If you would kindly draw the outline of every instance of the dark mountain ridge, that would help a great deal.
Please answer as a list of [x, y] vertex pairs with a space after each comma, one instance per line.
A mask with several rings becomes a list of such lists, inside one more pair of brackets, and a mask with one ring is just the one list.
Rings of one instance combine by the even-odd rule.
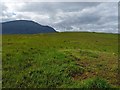
[[25, 20], [14, 20], [16, 21], [12, 21], [1, 23], [2, 25], [2, 34], [29, 34], [44, 33], [51, 33], [56, 32], [55, 29], [49, 26], [44, 26], [37, 23], [33, 21]]

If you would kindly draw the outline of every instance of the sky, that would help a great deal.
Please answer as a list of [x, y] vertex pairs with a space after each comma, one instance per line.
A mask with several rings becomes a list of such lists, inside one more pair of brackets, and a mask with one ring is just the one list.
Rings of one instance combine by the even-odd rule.
[[0, 13], [0, 22], [3, 22], [15, 20], [31, 20], [36, 22], [42, 25], [47, 25], [51, 26], [56, 29], [56, 30], [61, 32], [66, 31], [83, 31], [98, 32], [117, 33], [118, 33], [118, 3], [116, 2], [37, 2], [39, 1], [33, 2], [28, 2], [24, 1], [18, 2], [9, 2], [9, 0], [4, 0], [4, 2], [0, 3], [0, 9], [2, 6], [2, 10]]

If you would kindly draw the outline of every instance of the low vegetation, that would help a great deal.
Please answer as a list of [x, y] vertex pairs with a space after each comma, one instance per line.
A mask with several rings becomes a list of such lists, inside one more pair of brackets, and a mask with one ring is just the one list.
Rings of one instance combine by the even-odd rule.
[[3, 79], [2, 86], [4, 88], [57, 88], [116, 88], [120, 87], [119, 85], [118, 76], [118, 35], [116, 34], [91, 33], [81, 33], [76, 33], [72, 32], [74, 33], [53, 33], [47, 34], [17, 35], [3, 35], [3, 39], [2, 56], [2, 66], [3, 70], [2, 75], [2, 81]]

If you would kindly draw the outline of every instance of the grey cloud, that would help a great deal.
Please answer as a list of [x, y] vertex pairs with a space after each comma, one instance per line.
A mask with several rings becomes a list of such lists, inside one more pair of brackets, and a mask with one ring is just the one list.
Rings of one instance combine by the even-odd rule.
[[78, 3], [80, 2], [63, 2], [65, 3], [61, 2], [48, 2], [50, 3], [42, 2], [37, 3], [29, 2], [31, 3], [27, 3], [22, 7], [24, 8], [18, 9], [23, 12], [25, 11], [30, 12], [55, 12], [60, 9], [61, 10], [66, 11], [64, 12], [68, 11], [72, 11], [71, 12], [78, 10], [81, 10], [85, 8], [92, 7], [99, 5], [101, 3], [97, 2], [95, 3], [91, 2], [83, 3], [85, 2]]
[[[59, 26], [65, 25], [67, 27], [68, 25], [68, 27], [72, 25], [77, 27], [80, 28], [78, 27], [82, 28], [81, 27], [86, 30], [95, 30], [95, 31], [99, 30], [97, 31], [102, 30], [100, 31], [104, 30], [104, 32], [108, 32], [110, 29], [110, 32], [117, 32], [118, 28], [117, 30], [118, 26], [117, 28], [117, 23], [118, 16], [114, 13], [117, 13], [117, 8], [115, 9], [114, 7], [116, 7], [117, 3], [106, 3], [108, 5], [105, 7], [105, 3], [102, 3], [101, 4], [101, 9], [98, 5], [99, 8], [97, 9], [97, 7], [94, 7], [94, 9], [96, 9], [93, 13], [86, 13], [80, 16], [76, 17], [73, 16], [73, 18], [69, 17], [67, 18], [70, 18], [63, 21], [64, 22], [57, 23], [57, 26], [61, 25]], [[108, 9], [103, 11], [103, 8], [106, 8]], [[113, 8], [109, 8], [109, 7], [113, 7]], [[116, 23], [115, 25], [112, 24]], [[102, 7], [103, 5], [104, 7]], [[91, 10], [90, 8], [89, 10]], [[86, 28], [87, 27], [89, 28]]]
[[5, 3], [1, 3], [0, 8], [2, 8], [3, 11], [6, 11], [8, 8], [3, 4]]

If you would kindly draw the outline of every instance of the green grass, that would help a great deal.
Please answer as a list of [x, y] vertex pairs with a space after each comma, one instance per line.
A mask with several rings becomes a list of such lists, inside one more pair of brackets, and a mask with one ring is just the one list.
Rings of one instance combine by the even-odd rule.
[[91, 33], [74, 33], [70, 33], [66, 32], [68, 33], [61, 33], [41, 34], [19, 35], [3, 35], [2, 38], [2, 45], [3, 43], [2, 52], [2, 69], [3, 67], [2, 75], [2, 81], [3, 79], [2, 86], [4, 88], [19, 88], [17, 87], [26, 88], [53, 88], [51, 87], [60, 88], [112, 88], [116, 88], [120, 87], [118, 82], [119, 82], [117, 78], [118, 73], [118, 35], [116, 34]]

